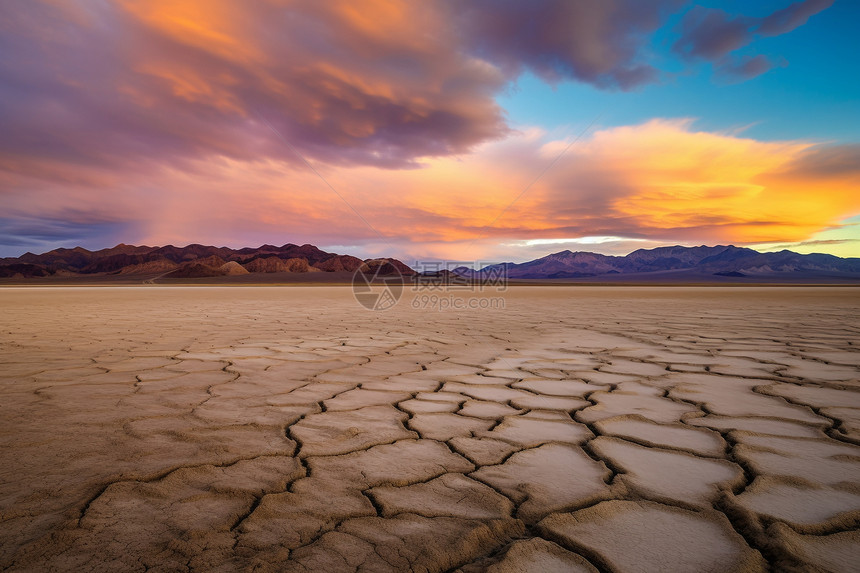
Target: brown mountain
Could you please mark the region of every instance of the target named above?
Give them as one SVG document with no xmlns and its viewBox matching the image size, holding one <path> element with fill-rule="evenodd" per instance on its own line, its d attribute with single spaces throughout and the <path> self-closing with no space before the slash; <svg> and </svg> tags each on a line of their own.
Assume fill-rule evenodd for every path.
<svg viewBox="0 0 860 573">
<path fill-rule="evenodd" d="M 333 272 L 353 272 L 361 266 L 363 262 L 360 258 L 347 255 L 339 255 L 314 265 L 322 271 Z"/>
<path fill-rule="evenodd" d="M 130 265 L 120 269 L 117 274 L 126 275 L 161 274 L 167 273 L 177 268 L 180 265 L 166 259 L 160 259 L 148 262 Z"/>
<path fill-rule="evenodd" d="M 381 258 L 377 259 L 369 259 L 365 261 L 361 267 L 363 271 L 368 274 L 382 276 L 392 276 L 398 274 L 408 276 L 416 274 L 413 270 L 398 260 L 389 258 Z"/>
<path fill-rule="evenodd" d="M 164 275 L 163 278 L 175 279 L 188 278 L 197 278 L 221 276 L 226 275 L 227 271 L 221 268 L 195 262 L 190 262 L 180 266 L 174 270 Z"/>
<path fill-rule="evenodd" d="M 233 276 L 240 275 L 249 274 L 249 271 L 244 267 L 238 263 L 234 261 L 230 261 L 218 268 L 225 273 L 224 274 Z"/>
<path fill-rule="evenodd" d="M 268 256 L 270 257 L 257 258 L 243 264 L 244 268 L 250 272 L 266 273 L 283 272 L 308 272 L 311 267 L 307 259 L 294 257 L 287 259 L 283 259 L 276 256 Z"/>
<path fill-rule="evenodd" d="M 289 243 L 282 246 L 266 245 L 236 249 L 195 244 L 179 247 L 171 245 L 157 247 L 127 245 L 122 243 L 114 247 L 93 251 L 81 247 L 55 249 L 42 254 L 26 253 L 20 257 L 0 259 L 0 278 L 35 278 L 53 275 L 72 276 L 110 276 L 114 275 L 173 278 L 193 278 L 260 273 L 353 272 L 366 262 L 356 257 L 326 252 L 310 244 L 298 245 Z M 367 259 L 369 264 L 378 266 L 382 260 L 392 267 L 384 270 L 407 275 L 415 274 L 410 267 L 395 259 Z"/>
</svg>

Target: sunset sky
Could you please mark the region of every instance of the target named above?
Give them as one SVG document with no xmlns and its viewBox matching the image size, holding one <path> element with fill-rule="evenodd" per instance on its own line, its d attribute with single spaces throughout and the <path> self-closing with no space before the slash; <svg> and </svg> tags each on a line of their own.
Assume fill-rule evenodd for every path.
<svg viewBox="0 0 860 573">
<path fill-rule="evenodd" d="M 78 245 L 94 249 L 125 243 L 154 245 L 200 243 L 235 247 L 296 243 L 359 256 L 387 255 L 405 260 L 522 261 L 565 249 L 618 254 L 660 245 L 729 244 L 860 257 L 860 2 L 853 0 L 713 0 L 402 1 L 348 0 L 5 0 L 0 11 L 0 257 Z"/>
</svg>

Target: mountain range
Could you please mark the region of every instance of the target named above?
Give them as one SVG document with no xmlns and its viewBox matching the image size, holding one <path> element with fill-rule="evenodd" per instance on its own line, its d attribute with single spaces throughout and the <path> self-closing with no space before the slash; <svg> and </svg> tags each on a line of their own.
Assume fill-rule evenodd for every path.
<svg viewBox="0 0 860 573">
<path fill-rule="evenodd" d="M 237 249 L 192 244 L 184 247 L 167 246 L 155 247 L 120 244 L 115 247 L 93 251 L 81 247 L 56 249 L 42 254 L 26 253 L 18 258 L 0 258 L 0 277 L 28 278 L 54 276 L 66 277 L 77 276 L 118 276 L 129 277 L 140 276 L 179 279 L 226 276 L 254 273 L 270 273 L 287 272 L 296 273 L 353 272 L 364 263 L 375 270 L 378 266 L 381 275 L 401 273 L 410 276 L 415 272 L 397 259 L 362 259 L 356 257 L 326 252 L 310 244 L 301 245 L 287 244 L 281 246 L 267 245 Z"/>
<path fill-rule="evenodd" d="M 274 273 L 320 273 L 313 278 L 322 282 L 354 272 L 363 264 L 382 275 L 414 275 L 419 274 L 399 260 L 391 258 L 365 259 L 327 252 L 309 244 L 299 245 L 289 243 L 282 246 L 266 245 L 238 249 L 200 245 L 152 247 L 121 244 L 111 248 L 92 251 L 80 247 L 55 249 L 42 254 L 26 253 L 20 257 L 0 258 L 0 278 L 75 277 L 133 280 L 138 279 L 190 279 L 212 277 L 231 277 L 248 274 L 278 276 Z M 453 274 L 470 279 L 481 280 L 502 276 L 515 280 L 556 279 L 579 282 L 630 282 L 641 281 L 692 282 L 710 281 L 725 282 L 796 282 L 811 279 L 815 280 L 860 281 L 860 258 L 845 258 L 824 254 L 800 254 L 787 250 L 765 253 L 730 245 L 688 247 L 676 246 L 637 250 L 624 257 L 566 250 L 523 263 L 501 263 L 476 270 L 466 267 L 455 268 Z"/>
<path fill-rule="evenodd" d="M 485 267 L 478 271 L 465 267 L 453 269 L 458 275 L 477 278 L 498 275 L 503 271 L 509 279 L 580 279 L 599 277 L 603 279 L 656 278 L 721 277 L 775 279 L 791 279 L 809 277 L 860 278 L 860 258 L 843 258 L 826 254 L 800 254 L 786 250 L 762 253 L 748 248 L 721 245 L 692 247 L 674 246 L 637 250 L 625 256 L 615 256 L 566 250 L 523 263 L 502 263 Z"/>
</svg>

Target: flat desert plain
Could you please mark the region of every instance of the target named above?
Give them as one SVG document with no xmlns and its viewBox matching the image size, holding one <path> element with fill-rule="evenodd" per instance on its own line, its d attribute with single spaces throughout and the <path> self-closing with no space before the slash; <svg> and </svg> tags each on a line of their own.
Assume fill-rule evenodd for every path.
<svg viewBox="0 0 860 573">
<path fill-rule="evenodd" d="M 408 290 L 398 305 L 385 312 L 369 312 L 356 303 L 349 287 L 143 287 L 3 288 L 0 297 L 0 569 L 12 571 L 325 571 L 602 572 L 859 571 L 860 554 L 860 288 L 512 287 L 502 294 L 505 308 L 443 310 L 412 307 Z"/>
</svg>

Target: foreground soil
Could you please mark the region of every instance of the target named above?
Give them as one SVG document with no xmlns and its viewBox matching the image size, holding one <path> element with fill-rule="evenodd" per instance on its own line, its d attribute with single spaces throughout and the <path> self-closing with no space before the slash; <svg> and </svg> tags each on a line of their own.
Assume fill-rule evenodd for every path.
<svg viewBox="0 0 860 573">
<path fill-rule="evenodd" d="M 346 287 L 146 287 L 0 288 L 0 570 L 19 571 L 517 571 L 859 571 L 860 537 L 860 288 L 519 287 L 474 296 L 503 296 L 504 308 L 438 311 L 407 292 L 397 306 L 383 313 L 364 310 Z"/>
</svg>

